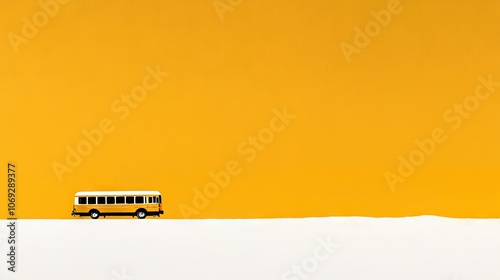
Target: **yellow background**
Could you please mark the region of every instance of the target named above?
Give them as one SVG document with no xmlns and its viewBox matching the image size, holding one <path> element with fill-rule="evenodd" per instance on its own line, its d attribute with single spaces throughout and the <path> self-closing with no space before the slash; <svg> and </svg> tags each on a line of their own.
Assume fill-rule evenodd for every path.
<svg viewBox="0 0 500 280">
<path fill-rule="evenodd" d="M 402 216 L 428 214 L 455 217 L 500 217 L 500 157 L 499 88 L 455 131 L 443 119 L 443 113 L 475 91 L 479 77 L 492 74 L 493 80 L 500 81 L 500 38 L 499 1 L 401 1 L 402 11 L 348 63 L 339 47 L 342 42 L 353 44 L 356 26 L 363 28 L 373 18 L 369 11 L 385 10 L 389 1 L 255 1 L 245 0 L 219 17 L 211 1 L 73 1 L 64 5 L 37 34 L 15 52 L 8 38 L 10 31 L 20 35 L 24 17 L 31 21 L 34 14 L 41 9 L 37 1 L 1 1 L 0 7 L 3 13 L 0 29 L 0 93 L 1 131 L 0 154 L 5 165 L 0 177 L 6 182 L 7 162 L 16 162 L 18 177 L 18 218 L 70 218 L 74 192 L 86 190 L 158 190 L 164 195 L 165 218 L 182 218 L 179 204 L 191 205 L 194 189 L 200 189 L 211 180 L 208 172 L 223 170 L 228 161 L 237 160 L 243 169 L 195 218 L 305 217 L 310 216 Z M 428 138 L 435 127 L 443 128 L 449 138 L 393 192 L 384 178 L 385 171 L 397 172 L 399 155 L 406 157 L 416 148 L 413 140 Z M 67 145 L 74 147 L 84 139 L 81 130 L 97 128 L 102 118 L 110 118 L 117 127 L 74 170 L 59 181 L 52 167 L 54 160 L 64 164 Z M 111 103 L 142 83 L 146 66 L 157 67 L 170 74 L 124 121 L 109 108 Z M 238 151 L 238 145 L 270 124 L 274 108 L 285 108 L 297 117 L 249 163 Z M 0 194 L 1 203 L 0 218 L 6 218 L 6 186 Z"/>
</svg>

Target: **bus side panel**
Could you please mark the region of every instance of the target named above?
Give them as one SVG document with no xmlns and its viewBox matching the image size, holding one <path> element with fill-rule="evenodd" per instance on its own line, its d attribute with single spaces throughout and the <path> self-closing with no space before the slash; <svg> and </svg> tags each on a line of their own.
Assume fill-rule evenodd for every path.
<svg viewBox="0 0 500 280">
<path fill-rule="evenodd" d="M 87 213 L 92 209 L 93 209 L 92 205 L 75 205 L 74 208 L 76 213 L 85 213 L 89 214 Z"/>
<path fill-rule="evenodd" d="M 147 206 L 147 211 L 150 212 L 158 212 L 159 210 L 158 204 L 153 202 L 152 203 L 148 203 Z M 147 198 L 147 202 L 149 202 L 149 198 Z"/>
</svg>

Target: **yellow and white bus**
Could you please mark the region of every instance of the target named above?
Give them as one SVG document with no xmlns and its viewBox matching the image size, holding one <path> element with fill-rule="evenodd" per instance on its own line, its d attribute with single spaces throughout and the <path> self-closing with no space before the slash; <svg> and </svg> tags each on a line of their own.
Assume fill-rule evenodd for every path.
<svg viewBox="0 0 500 280">
<path fill-rule="evenodd" d="M 143 219 L 147 216 L 159 216 L 164 213 L 162 206 L 162 197 L 159 191 L 87 191 L 83 192 L 77 192 L 74 197 L 74 202 L 72 214 L 74 216 L 89 216 L 93 219 L 97 219 L 101 216 L 126 216 L 130 215 L 133 217 L 137 216 L 138 219 Z"/>
</svg>

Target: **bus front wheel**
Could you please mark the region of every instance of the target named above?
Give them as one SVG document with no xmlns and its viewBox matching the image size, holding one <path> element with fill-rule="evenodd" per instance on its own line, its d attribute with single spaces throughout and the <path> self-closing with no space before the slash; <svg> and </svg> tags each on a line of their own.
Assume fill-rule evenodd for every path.
<svg viewBox="0 0 500 280">
<path fill-rule="evenodd" d="M 146 210 L 142 209 L 138 209 L 140 210 L 137 210 L 136 215 L 139 218 L 137 219 L 142 219 L 146 218 Z"/>
<path fill-rule="evenodd" d="M 98 219 L 100 214 L 99 211 L 98 211 L 94 209 L 89 212 L 91 218 L 94 219 Z"/>
</svg>

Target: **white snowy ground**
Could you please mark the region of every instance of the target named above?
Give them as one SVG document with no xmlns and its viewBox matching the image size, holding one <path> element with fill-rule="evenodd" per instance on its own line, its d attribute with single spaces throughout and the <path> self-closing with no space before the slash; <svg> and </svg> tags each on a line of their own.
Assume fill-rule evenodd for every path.
<svg viewBox="0 0 500 280">
<path fill-rule="evenodd" d="M 7 221 L 1 221 L 0 234 L 0 279 L 53 280 L 192 280 L 232 280 L 301 279 L 397 280 L 500 280 L 500 219 L 452 219 L 427 216 L 406 218 L 370 218 L 348 217 L 295 219 L 218 220 L 167 220 L 163 219 L 129 220 L 124 219 L 26 220 L 18 220 L 18 232 L 17 273 L 7 271 Z"/>
</svg>

